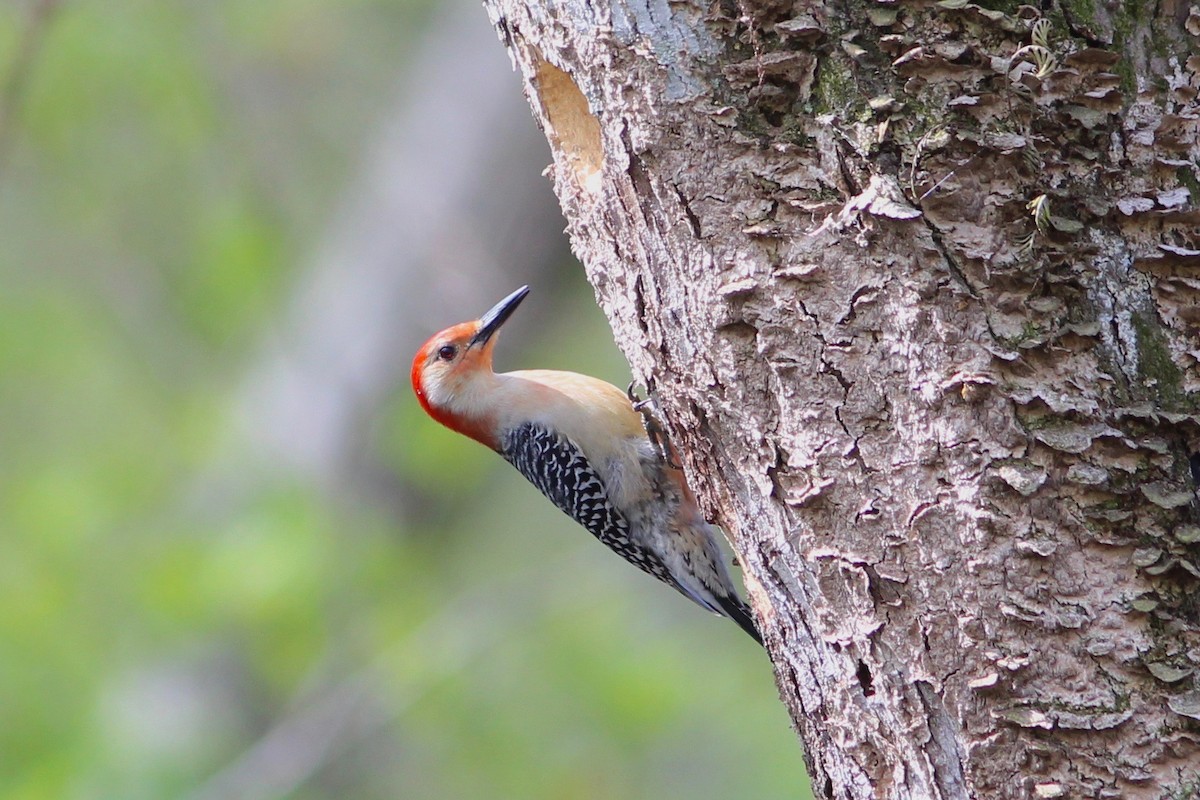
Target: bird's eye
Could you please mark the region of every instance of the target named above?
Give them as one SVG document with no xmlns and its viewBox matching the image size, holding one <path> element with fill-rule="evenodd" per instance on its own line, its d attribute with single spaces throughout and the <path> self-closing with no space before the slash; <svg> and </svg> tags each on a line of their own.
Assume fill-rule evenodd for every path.
<svg viewBox="0 0 1200 800">
<path fill-rule="evenodd" d="M 453 345 L 443 345 L 438 351 L 438 358 L 445 361 L 450 361 L 454 359 L 458 352 L 457 348 Z"/>
</svg>

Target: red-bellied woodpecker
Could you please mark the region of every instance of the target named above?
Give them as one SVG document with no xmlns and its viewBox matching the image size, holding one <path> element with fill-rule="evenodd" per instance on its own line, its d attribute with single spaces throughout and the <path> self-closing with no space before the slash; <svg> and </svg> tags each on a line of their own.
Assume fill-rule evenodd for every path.
<svg viewBox="0 0 1200 800">
<path fill-rule="evenodd" d="M 475 321 L 458 324 L 434 335 L 419 349 L 412 364 L 411 379 L 420 404 L 434 420 L 493 449 L 515 467 L 549 499 L 620 556 L 712 612 L 730 618 L 761 643 L 761 637 L 745 603 L 739 598 L 722 560 L 717 529 L 705 520 L 679 469 L 671 463 L 669 447 L 652 440 L 630 395 L 604 381 L 571 372 L 536 370 L 494 373 L 491 355 L 498 331 L 529 292 L 528 287 L 521 287 Z"/>
</svg>

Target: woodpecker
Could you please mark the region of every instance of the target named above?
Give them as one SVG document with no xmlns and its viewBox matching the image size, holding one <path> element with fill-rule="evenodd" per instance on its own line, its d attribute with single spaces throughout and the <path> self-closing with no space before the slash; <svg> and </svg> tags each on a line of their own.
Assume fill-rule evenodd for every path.
<svg viewBox="0 0 1200 800">
<path fill-rule="evenodd" d="M 522 286 L 476 320 L 457 324 L 434 335 L 416 352 L 411 371 L 412 386 L 423 409 L 436 421 L 495 450 L 556 505 L 617 554 L 711 612 L 731 619 L 761 644 L 761 636 L 746 604 L 739 597 L 720 554 L 719 531 L 705 520 L 659 429 L 644 423 L 645 401 L 635 405 L 633 396 L 605 381 L 568 371 L 526 370 L 496 374 L 491 364 L 498 331 L 530 292 Z"/>
</svg>

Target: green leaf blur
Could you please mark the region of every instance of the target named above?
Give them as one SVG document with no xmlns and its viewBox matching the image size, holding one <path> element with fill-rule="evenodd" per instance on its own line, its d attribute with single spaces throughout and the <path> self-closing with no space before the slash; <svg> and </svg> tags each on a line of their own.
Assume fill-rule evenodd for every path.
<svg viewBox="0 0 1200 800">
<path fill-rule="evenodd" d="M 402 511 L 372 494 L 344 495 L 242 452 L 236 426 L 238 391 L 360 162 L 360 154 L 432 12 L 421 0 L 280 0 L 177 3 L 146 0 L 60 2 L 48 16 L 14 116 L 0 126 L 0 412 L 0 798 L 206 798 L 247 754 L 282 730 L 332 733 L 329 751 L 286 750 L 286 760 L 307 761 L 275 795 L 296 798 L 805 798 L 802 757 L 776 695 L 768 660 L 734 625 L 709 617 L 608 554 L 488 451 L 427 421 L 402 382 L 379 411 L 367 450 L 394 482 Z M 577 266 L 564 263 L 561 288 L 546 287 L 537 300 L 555 309 L 538 353 L 505 352 L 506 364 L 577 369 L 623 383 L 628 374 Z M 22 41 L 38 1 L 0 5 L 0 92 L 18 72 Z"/>
</svg>

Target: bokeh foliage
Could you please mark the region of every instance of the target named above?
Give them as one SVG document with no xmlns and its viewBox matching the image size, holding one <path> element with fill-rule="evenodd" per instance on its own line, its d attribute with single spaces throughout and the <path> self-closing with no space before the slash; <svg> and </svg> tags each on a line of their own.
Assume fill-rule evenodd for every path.
<svg viewBox="0 0 1200 800">
<path fill-rule="evenodd" d="M 373 458 L 396 475 L 403 504 L 336 495 L 242 453 L 231 420 L 233 399 L 338 199 L 431 11 L 421 0 L 80 1 L 60 3 L 48 20 L 14 118 L 7 120 L 0 183 L 0 698 L 0 797 L 18 799 L 212 797 L 227 769 L 270 735 L 313 712 L 334 744 L 328 753 L 307 753 L 302 734 L 283 754 L 301 763 L 284 792 L 289 797 L 725 798 L 798 796 L 803 766 L 764 657 L 735 626 L 708 617 L 607 554 L 486 451 L 427 422 L 402 384 L 376 423 Z M 577 268 L 565 264 L 561 292 L 537 298 L 557 308 L 535 353 L 504 353 L 505 363 L 581 369 L 621 382 L 627 374 Z M 36 2 L 0 4 L 0 84 L 17 69 L 18 46 Z M 405 361 L 417 342 L 399 342 L 396 357 Z"/>
</svg>

